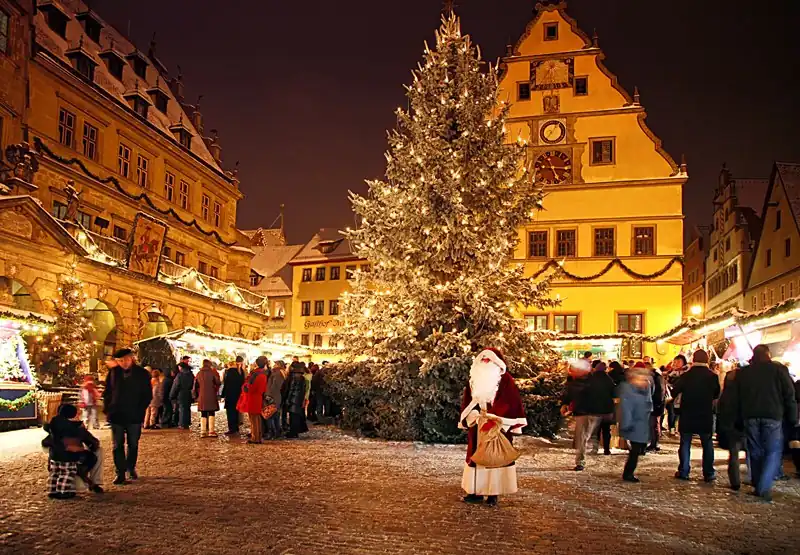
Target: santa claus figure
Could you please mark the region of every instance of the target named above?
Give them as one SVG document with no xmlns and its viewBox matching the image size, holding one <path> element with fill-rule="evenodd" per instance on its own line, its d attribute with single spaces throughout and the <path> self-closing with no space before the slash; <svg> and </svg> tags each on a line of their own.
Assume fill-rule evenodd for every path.
<svg viewBox="0 0 800 555">
<path fill-rule="evenodd" d="M 470 373 L 470 382 L 464 393 L 460 418 L 459 427 L 468 430 L 468 445 L 466 461 L 462 479 L 462 487 L 467 494 L 463 501 L 470 503 L 481 503 L 486 495 L 488 505 L 496 505 L 498 496 L 515 493 L 517 489 L 517 481 L 516 468 L 514 463 L 502 468 L 487 468 L 479 466 L 471 460 L 476 450 L 478 442 L 478 420 L 484 410 L 489 419 L 482 419 L 482 423 L 480 433 L 486 433 L 494 426 L 501 426 L 503 434 L 512 442 L 513 435 L 521 434 L 521 430 L 527 423 L 521 398 L 513 377 L 507 371 L 507 365 L 499 350 L 491 348 L 483 351 L 474 359 Z"/>
</svg>

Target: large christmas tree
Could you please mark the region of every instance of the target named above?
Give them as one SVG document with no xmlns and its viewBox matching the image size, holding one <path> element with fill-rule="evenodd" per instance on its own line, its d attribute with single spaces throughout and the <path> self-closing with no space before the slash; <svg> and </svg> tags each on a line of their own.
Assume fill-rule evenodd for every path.
<svg viewBox="0 0 800 555">
<path fill-rule="evenodd" d="M 50 345 L 48 349 L 52 356 L 54 364 L 47 365 L 42 371 L 57 384 L 74 384 L 80 371 L 87 369 L 92 355 L 95 349 L 95 343 L 90 339 L 93 327 L 85 313 L 87 296 L 84 292 L 82 283 L 76 276 L 68 275 L 63 278 L 59 287 L 60 299 L 52 300 L 57 316 L 56 323 L 50 335 Z"/>
<path fill-rule="evenodd" d="M 548 296 L 548 283 L 524 277 L 522 265 L 511 263 L 518 240 L 518 228 L 541 209 L 542 191 L 534 185 L 534 176 L 525 167 L 525 142 L 508 136 L 505 121 L 510 106 L 498 98 L 498 68 L 490 64 L 485 71 L 477 47 L 461 32 L 459 19 L 452 13 L 443 17 L 433 51 L 426 45 L 423 62 L 413 74 L 413 83 L 407 87 L 408 109 L 397 108 L 397 128 L 389 134 L 386 180 L 369 181 L 368 196 L 350 194 L 354 210 L 359 218 L 358 228 L 347 232 L 357 254 L 373 262 L 372 272 L 356 272 L 352 291 L 343 299 L 344 347 L 353 354 L 367 354 L 384 361 L 421 361 L 423 371 L 444 360 L 492 346 L 502 349 L 515 363 L 536 364 L 543 354 L 550 355 L 541 335 L 529 331 L 516 313 L 521 306 L 543 308 L 555 304 Z"/>
</svg>

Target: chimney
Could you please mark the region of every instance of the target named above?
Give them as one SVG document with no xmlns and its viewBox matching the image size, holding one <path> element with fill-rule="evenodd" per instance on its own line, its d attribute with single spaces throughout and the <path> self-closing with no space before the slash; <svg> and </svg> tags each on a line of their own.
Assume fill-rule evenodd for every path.
<svg viewBox="0 0 800 555">
<path fill-rule="evenodd" d="M 180 66 L 177 66 L 178 71 L 178 75 L 174 78 L 170 80 L 168 84 L 171 91 L 176 98 L 179 103 L 182 104 L 184 99 L 184 85 L 182 79 L 182 74 Z"/>
<path fill-rule="evenodd" d="M 204 141 L 206 144 L 212 156 L 217 163 L 221 165 L 221 146 L 218 140 L 218 131 L 212 128 L 210 137 L 204 137 Z"/>
<path fill-rule="evenodd" d="M 202 114 L 200 111 L 200 102 L 203 95 L 199 95 L 197 102 L 193 109 L 191 113 L 191 118 L 192 124 L 200 135 L 201 137 L 203 133 L 203 119 Z"/>
</svg>

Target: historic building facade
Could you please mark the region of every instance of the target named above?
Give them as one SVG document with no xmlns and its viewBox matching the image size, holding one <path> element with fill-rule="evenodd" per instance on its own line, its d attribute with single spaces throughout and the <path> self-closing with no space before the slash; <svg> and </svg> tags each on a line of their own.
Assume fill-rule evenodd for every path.
<svg viewBox="0 0 800 555">
<path fill-rule="evenodd" d="M 17 145 L 6 151 L 6 163 L 18 176 L 7 181 L 10 196 L 0 199 L 3 240 L 0 249 L 0 274 L 14 291 L 23 291 L 36 312 L 52 312 L 49 300 L 57 297 L 58 276 L 73 271 L 83 280 L 90 298 L 87 307 L 95 324 L 98 355 L 138 339 L 182 327 L 195 327 L 226 335 L 260 338 L 270 309 L 266 298 L 249 291 L 251 251 L 249 238 L 235 228 L 237 203 L 242 197 L 235 172 L 224 171 L 216 130 L 206 132 L 199 104 L 186 102 L 181 74 L 172 75 L 156 56 L 154 43 L 145 54 L 80 0 L 45 1 L 19 25 L 13 26 L 9 44 L 19 44 L 11 71 L 21 76 L 22 104 L 12 92 L 11 111 L 18 104 L 29 108 L 20 114 L 18 130 L 3 129 L 4 145 Z M 33 52 L 27 53 L 16 36 L 28 26 L 34 31 Z M 9 67 L 0 53 L 0 72 Z M 7 110 L 5 100 L 0 100 L 4 123 Z"/>
<path fill-rule="evenodd" d="M 750 309 L 744 303 L 744 293 L 747 286 L 747 274 L 752 264 L 752 257 L 761 229 L 762 223 L 757 206 L 762 202 L 767 183 L 766 180 L 734 178 L 729 170 L 723 165 L 719 175 L 719 180 L 714 196 L 712 221 L 705 266 L 706 272 L 705 292 L 706 300 L 706 316 L 712 316 L 733 308 L 744 310 Z"/>
<path fill-rule="evenodd" d="M 26 100 L 27 61 L 30 55 L 30 29 L 29 22 L 33 12 L 33 0 L 0 0 L 0 165 L 3 160 L 3 153 L 6 146 L 20 142 L 23 137 L 23 123 L 27 111 Z"/>
<path fill-rule="evenodd" d="M 578 338 L 574 345 L 600 351 L 616 351 L 627 359 L 657 353 L 658 346 L 627 338 L 627 334 L 657 335 L 681 322 L 683 233 L 682 188 L 687 179 L 686 166 L 676 164 L 644 122 L 646 114 L 636 90 L 632 97 L 603 64 L 597 37 L 589 38 L 566 13 L 564 2 L 537 6 L 537 14 L 515 46 L 504 56 L 500 96 L 511 104 L 507 125 L 509 141 L 521 137 L 529 146 L 528 167 L 545 190 L 544 208 L 519 233 L 519 245 L 515 257 L 532 277 L 557 272 L 551 293 L 562 301 L 559 307 L 547 313 L 523 310 L 532 327 L 552 329 Z M 592 341 L 605 335 L 603 345 Z"/>
<path fill-rule="evenodd" d="M 774 166 L 764 199 L 761 217 L 763 225 L 754 254 L 745 299 L 745 309 L 753 312 L 767 309 L 788 299 L 800 296 L 800 164 L 778 162 Z"/>
<path fill-rule="evenodd" d="M 705 296 L 705 271 L 707 238 L 701 230 L 695 228 L 689 245 L 685 248 L 683 277 L 684 279 L 682 296 L 683 300 L 682 310 L 683 318 L 704 318 L 706 303 Z"/>
<path fill-rule="evenodd" d="M 341 329 L 340 310 L 340 298 L 345 291 L 349 291 L 349 279 L 355 271 L 369 271 L 370 264 L 353 253 L 349 240 L 345 239 L 337 230 L 325 228 L 321 230 L 310 239 L 290 262 L 292 269 L 292 330 L 296 341 L 303 345 L 318 349 L 336 349 L 337 345 L 331 343 L 331 336 Z"/>
</svg>

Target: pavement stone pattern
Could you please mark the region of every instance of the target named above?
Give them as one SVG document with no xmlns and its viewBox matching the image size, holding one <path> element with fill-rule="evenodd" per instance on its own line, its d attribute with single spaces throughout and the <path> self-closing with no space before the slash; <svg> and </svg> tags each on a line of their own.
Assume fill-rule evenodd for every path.
<svg viewBox="0 0 800 555">
<path fill-rule="evenodd" d="M 462 504 L 460 484 L 464 446 L 441 446 L 357 439 L 330 427 L 314 427 L 302 440 L 283 440 L 262 445 L 245 445 L 241 439 L 200 439 L 196 415 L 192 431 L 165 430 L 145 431 L 140 446 L 139 481 L 126 486 L 112 486 L 111 434 L 105 429 L 98 434 L 106 450 L 105 468 L 107 492 L 101 496 L 85 493 L 70 501 L 52 501 L 45 496 L 46 456 L 42 451 L 0 458 L 0 554 L 48 553 L 190 555 L 305 554 L 508 554 L 559 553 L 759 554 L 800 552 L 800 480 L 778 483 L 773 505 L 755 501 L 746 485 L 738 494 L 727 488 L 724 452 L 717 451 L 718 483 L 704 484 L 699 474 L 700 447 L 693 449 L 692 482 L 679 482 L 672 477 L 677 463 L 677 444 L 666 444 L 662 453 L 643 457 L 638 471 L 642 484 L 623 483 L 620 478 L 626 454 L 589 457 L 585 472 L 572 472 L 573 454 L 567 439 L 553 443 L 527 437 L 518 442 L 524 453 L 518 462 L 520 494 L 501 499 L 498 508 Z M 224 413 L 218 413 L 217 426 L 224 430 Z"/>
</svg>

